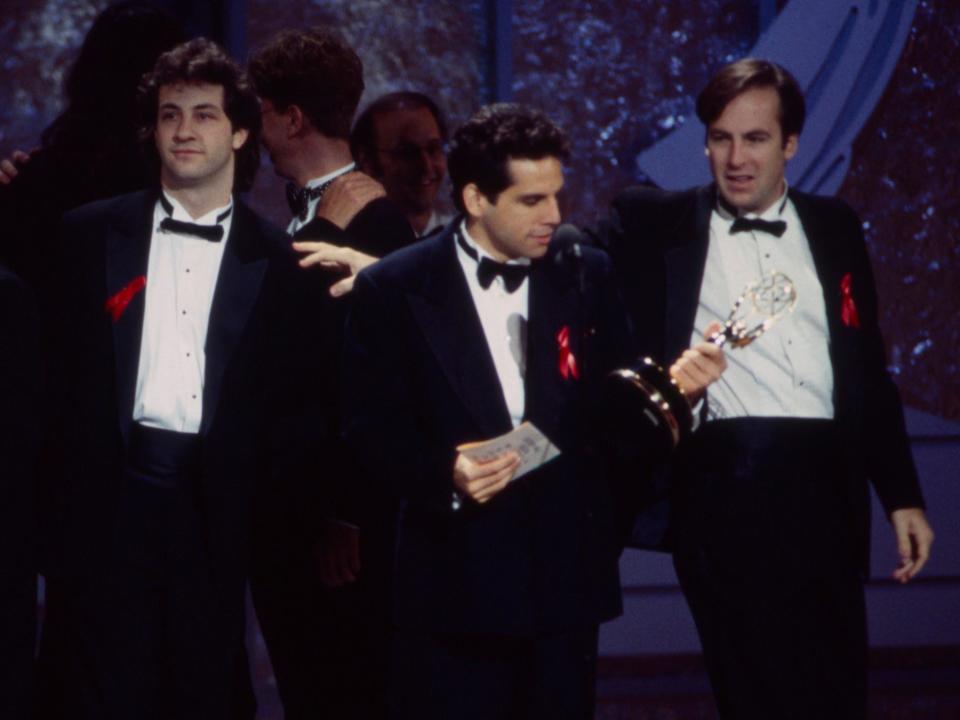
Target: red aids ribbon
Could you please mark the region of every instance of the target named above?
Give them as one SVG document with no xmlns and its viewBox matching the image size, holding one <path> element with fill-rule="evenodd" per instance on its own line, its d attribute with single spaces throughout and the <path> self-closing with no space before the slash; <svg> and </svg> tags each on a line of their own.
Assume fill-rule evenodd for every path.
<svg viewBox="0 0 960 720">
<path fill-rule="evenodd" d="M 848 271 L 843 277 L 840 284 L 842 297 L 841 316 L 842 321 L 845 326 L 860 329 L 860 322 L 858 312 L 852 294 L 852 277 Z"/>
<path fill-rule="evenodd" d="M 105 311 L 110 314 L 114 323 L 118 321 L 128 305 L 137 294 L 144 289 L 146 282 L 146 277 L 142 275 L 135 278 L 123 288 L 107 300 L 104 307 Z"/>
<path fill-rule="evenodd" d="M 576 358 L 570 348 L 570 332 L 568 326 L 563 326 L 557 334 L 559 371 L 563 379 L 579 379 L 579 371 Z"/>
</svg>

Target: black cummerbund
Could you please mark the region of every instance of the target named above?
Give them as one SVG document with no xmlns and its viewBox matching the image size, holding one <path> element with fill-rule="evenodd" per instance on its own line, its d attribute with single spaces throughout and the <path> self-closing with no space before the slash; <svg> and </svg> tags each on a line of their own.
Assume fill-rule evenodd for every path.
<svg viewBox="0 0 960 720">
<path fill-rule="evenodd" d="M 126 471 L 129 477 L 157 487 L 172 489 L 192 482 L 199 472 L 201 439 L 198 434 L 177 432 L 133 423 L 126 461 Z"/>
<path fill-rule="evenodd" d="M 693 434 L 683 458 L 683 464 L 722 473 L 748 472 L 752 474 L 768 472 L 794 471 L 824 465 L 835 467 L 843 453 L 836 422 L 828 419 L 765 417 L 745 417 L 707 422 Z"/>
</svg>

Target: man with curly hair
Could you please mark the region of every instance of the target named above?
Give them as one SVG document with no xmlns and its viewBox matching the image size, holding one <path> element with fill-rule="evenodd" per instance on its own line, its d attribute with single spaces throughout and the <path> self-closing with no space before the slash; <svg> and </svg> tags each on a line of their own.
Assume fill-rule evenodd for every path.
<svg viewBox="0 0 960 720">
<path fill-rule="evenodd" d="M 631 333 L 604 254 L 585 247 L 577 258 L 560 252 L 550 241 L 561 219 L 558 201 L 568 149 L 567 136 L 541 113 L 519 105 L 499 104 L 483 108 L 455 133 L 448 160 L 455 204 L 464 217 L 438 234 L 376 263 L 358 275 L 347 329 L 345 373 L 346 435 L 370 475 L 400 499 L 395 564 L 395 617 L 397 625 L 391 680 L 391 717 L 408 719 L 593 718 L 597 625 L 621 612 L 617 564 L 622 541 L 617 522 L 619 494 L 596 449 L 603 438 L 597 429 L 600 382 L 610 370 L 633 360 Z M 521 456 L 514 450 L 479 459 L 464 446 L 506 434 L 523 423 L 533 423 L 560 451 L 560 455 L 520 476 Z M 722 352 L 711 346 L 697 355 L 706 372 L 682 373 L 693 395 L 722 369 Z"/>
<path fill-rule="evenodd" d="M 261 100 L 263 123 L 262 141 L 269 154 L 276 173 L 289 181 L 288 196 L 293 217 L 287 231 L 296 238 L 323 238 L 342 246 L 347 240 L 360 250 L 380 257 L 412 240 L 412 232 L 392 224 L 401 213 L 391 202 L 384 200 L 384 188 L 367 175 L 357 172 L 349 141 L 351 124 L 364 88 L 362 61 L 352 47 L 340 36 L 329 28 L 315 27 L 308 30 L 284 30 L 255 52 L 249 62 L 250 74 Z"/>
<path fill-rule="evenodd" d="M 162 55 L 140 86 L 141 135 L 158 175 L 153 189 L 85 205 L 64 217 L 62 288 L 71 305 L 62 308 L 54 388 L 60 409 L 53 446 L 63 451 L 51 476 L 57 497 L 56 548 L 51 569 L 65 588 L 70 640 L 71 674 L 80 695 L 71 717 L 124 719 L 252 717 L 253 703 L 244 649 L 246 583 L 249 570 L 250 518 L 255 484 L 300 471 L 314 475 L 305 456 L 317 434 L 319 394 L 312 363 L 322 323 L 313 300 L 314 286 L 297 268 L 282 233 L 248 210 L 235 194 L 250 187 L 259 163 L 260 110 L 257 98 L 240 67 L 211 41 L 197 38 Z"/>
<path fill-rule="evenodd" d="M 389 497 L 371 491 L 340 445 L 332 442 L 324 448 L 324 473 L 300 486 L 277 485 L 258 503 L 256 557 L 252 593 L 288 720 L 322 717 L 373 718 L 385 712 L 387 650 L 389 646 L 389 575 L 392 522 Z M 355 51 L 333 30 L 318 28 L 283 31 L 254 53 L 248 66 L 262 105 L 263 141 L 277 173 L 289 180 L 288 195 L 294 215 L 287 230 L 295 239 L 294 248 L 308 254 L 301 264 L 310 266 L 329 253 L 383 255 L 416 241 L 411 226 L 375 180 L 355 170 L 349 143 L 350 125 L 364 87 L 362 62 Z M 325 312 L 340 319 L 327 328 L 327 352 L 313 359 L 334 403 L 339 398 L 340 350 L 346 299 L 326 299 Z M 327 419 L 326 429 L 340 428 L 337 417 Z"/>
</svg>

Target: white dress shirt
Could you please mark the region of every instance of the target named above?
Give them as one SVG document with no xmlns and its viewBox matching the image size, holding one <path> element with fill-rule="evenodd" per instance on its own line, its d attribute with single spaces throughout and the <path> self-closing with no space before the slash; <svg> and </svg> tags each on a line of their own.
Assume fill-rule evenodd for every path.
<svg viewBox="0 0 960 720">
<path fill-rule="evenodd" d="M 522 421 L 525 409 L 525 396 L 524 383 L 526 360 L 529 278 L 524 278 L 520 286 L 512 293 L 507 293 L 502 276 L 496 276 L 487 289 L 482 288 L 477 277 L 478 261 L 484 257 L 495 259 L 482 249 L 469 235 L 464 221 L 460 226 L 459 231 L 467 245 L 476 251 L 478 259 L 474 259 L 454 239 L 457 255 L 477 311 L 511 419 L 513 426 L 518 426 Z M 525 257 L 507 262 L 514 264 L 529 264 L 530 260 Z"/>
<path fill-rule="evenodd" d="M 195 236 L 160 230 L 160 223 L 168 215 L 159 200 L 154 210 L 145 293 L 145 308 L 133 416 L 134 421 L 153 427 L 188 433 L 198 433 L 201 424 L 205 363 L 205 346 L 210 310 L 224 250 L 232 223 L 232 212 L 220 223 L 224 229 L 223 240 L 214 242 Z M 173 209 L 172 218 L 203 225 L 215 225 L 218 217 L 232 207 L 232 203 L 211 211 L 199 218 L 192 218 L 175 199 L 163 193 Z"/>
<path fill-rule="evenodd" d="M 441 230 L 453 219 L 453 216 L 448 214 L 441 214 L 434 210 L 431 214 L 422 232 L 418 233 L 418 237 L 423 238 Z"/>
<path fill-rule="evenodd" d="M 299 215 L 294 216 L 288 226 L 287 233 L 292 236 L 296 234 L 300 229 L 314 219 L 318 203 L 323 198 L 319 197 L 309 199 L 307 212 L 305 216 L 305 219 L 301 220 Z M 351 163 L 321 177 L 312 179 L 304 186 L 307 188 L 315 188 L 333 180 L 338 177 L 355 169 L 355 162 Z"/>
<path fill-rule="evenodd" d="M 709 419 L 743 416 L 833 418 L 833 377 L 823 294 L 807 239 L 792 201 L 785 195 L 761 215 L 750 213 L 744 216 L 786 221 L 786 229 L 781 238 L 763 231 L 729 232 L 735 217 L 718 205 L 711 214 L 708 252 L 691 343 L 702 340 L 704 328 L 713 321 L 724 321 L 746 285 L 774 271 L 784 272 L 793 282 L 798 298 L 794 312 L 784 316 L 754 342 L 743 349 L 725 345 L 728 367 L 719 380 L 708 387 Z"/>
</svg>

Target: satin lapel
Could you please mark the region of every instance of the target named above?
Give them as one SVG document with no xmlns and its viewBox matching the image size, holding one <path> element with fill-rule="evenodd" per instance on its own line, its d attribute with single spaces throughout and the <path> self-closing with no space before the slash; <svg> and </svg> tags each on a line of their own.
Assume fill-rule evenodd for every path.
<svg viewBox="0 0 960 720">
<path fill-rule="evenodd" d="M 261 245 L 262 240 L 257 234 L 258 218 L 239 201 L 235 201 L 235 215 L 224 252 L 211 307 L 205 349 L 205 368 L 201 433 L 208 432 L 217 410 L 225 373 L 232 360 L 260 293 L 264 277 L 269 263 Z"/>
<path fill-rule="evenodd" d="M 557 422 L 565 414 L 561 411 L 571 395 L 584 380 L 584 363 L 589 360 L 584 356 L 583 336 L 590 329 L 582 327 L 585 309 L 580 307 L 579 291 L 575 276 L 565 269 L 556 267 L 550 259 L 535 262 L 530 276 L 527 345 L 527 364 L 525 376 L 525 416 L 554 441 L 559 441 L 560 434 Z M 562 376 L 559 367 L 560 352 L 558 336 L 563 327 L 567 327 L 571 351 L 578 364 L 580 379 Z"/>
<path fill-rule="evenodd" d="M 664 357 L 656 358 L 659 362 L 669 364 L 688 346 L 694 325 L 709 243 L 709 225 L 713 201 L 712 186 L 697 190 L 691 212 L 685 213 L 664 251 L 664 259 L 666 278 L 665 286 L 666 296 Z"/>
<path fill-rule="evenodd" d="M 105 301 L 124 289 L 137 278 L 147 274 L 153 210 L 156 199 L 154 193 L 144 192 L 131 197 L 128 203 L 124 205 L 109 227 L 105 245 L 105 267 L 106 289 Z M 132 420 L 145 306 L 145 290 L 140 290 L 131 300 L 113 326 L 113 338 L 116 375 L 117 415 L 124 442 L 128 440 Z"/>
<path fill-rule="evenodd" d="M 823 214 L 812 207 L 808 197 L 791 191 L 790 196 L 796 209 L 805 233 L 822 290 L 831 344 L 835 346 L 842 334 L 841 317 L 841 283 L 842 275 L 853 269 L 842 265 L 837 255 L 837 248 L 845 247 L 845 243 L 839 242 L 832 235 L 837 231 L 831 228 Z"/>
<path fill-rule="evenodd" d="M 422 269 L 426 280 L 421 292 L 408 293 L 408 301 L 413 315 L 445 376 L 479 427 L 482 435 L 478 440 L 500 435 L 510 430 L 511 422 L 503 393 L 474 303 L 456 255 L 452 234 L 445 233 L 435 241 L 435 251 L 429 264 Z"/>
<path fill-rule="evenodd" d="M 841 280 L 844 273 L 853 270 L 843 264 L 843 259 L 838 256 L 838 248 L 844 247 L 846 243 L 839 242 L 835 235 L 837 230 L 828 222 L 828 218 L 811 203 L 809 196 L 789 191 L 806 236 L 822 291 L 829 335 L 829 352 L 832 363 L 835 407 L 838 414 L 842 413 L 846 403 L 844 390 L 849 384 L 842 381 L 849 376 L 848 368 L 850 333 L 845 333 L 841 322 L 842 314 Z"/>
</svg>

